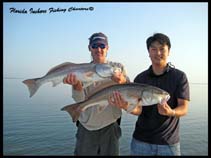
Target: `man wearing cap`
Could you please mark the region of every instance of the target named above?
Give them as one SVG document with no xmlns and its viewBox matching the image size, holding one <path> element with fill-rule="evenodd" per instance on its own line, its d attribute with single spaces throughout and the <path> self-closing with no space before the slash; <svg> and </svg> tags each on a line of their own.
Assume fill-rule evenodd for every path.
<svg viewBox="0 0 211 158">
<path fill-rule="evenodd" d="M 82 112 L 77 123 L 77 128 L 78 126 L 76 137 L 76 144 L 74 154 L 77 155 L 119 155 L 119 139 L 121 135 L 121 129 L 119 125 L 121 116 L 121 109 L 115 106 L 97 105 L 98 106 L 93 106 L 87 109 L 86 111 Z M 64 80 L 64 84 L 69 84 L 73 86 L 72 91 L 72 96 L 76 102 L 82 101 L 87 96 L 107 86 L 115 84 L 120 84 L 124 83 L 129 82 L 129 78 L 126 75 L 126 71 L 124 67 L 121 63 L 112 62 L 106 60 L 107 52 L 109 47 L 107 38 L 105 34 L 101 33 L 94 33 L 89 39 L 89 43 L 88 48 L 91 53 L 92 59 L 91 63 L 107 63 L 113 66 L 117 66 L 121 68 L 122 72 L 114 75 L 109 79 L 104 80 L 99 82 L 95 82 L 91 85 L 86 88 L 83 88 L 82 82 L 78 80 L 74 74 L 69 74 Z"/>
</svg>

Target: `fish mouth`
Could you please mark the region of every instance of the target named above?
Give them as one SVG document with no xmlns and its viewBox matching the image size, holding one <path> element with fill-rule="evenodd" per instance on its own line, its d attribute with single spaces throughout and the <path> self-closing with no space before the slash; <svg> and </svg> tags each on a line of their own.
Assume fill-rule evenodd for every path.
<svg viewBox="0 0 211 158">
<path fill-rule="evenodd" d="M 165 99 L 166 101 L 166 102 L 170 99 L 170 95 L 167 95 Z"/>
</svg>

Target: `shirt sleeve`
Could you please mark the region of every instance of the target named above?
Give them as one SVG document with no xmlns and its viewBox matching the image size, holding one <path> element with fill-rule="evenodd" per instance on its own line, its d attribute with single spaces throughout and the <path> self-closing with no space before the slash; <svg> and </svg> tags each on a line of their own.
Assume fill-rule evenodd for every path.
<svg viewBox="0 0 211 158">
<path fill-rule="evenodd" d="M 182 73 L 180 79 L 179 77 L 179 81 L 178 88 L 176 94 L 177 98 L 185 99 L 186 100 L 190 100 L 189 87 L 189 83 L 185 73 Z"/>
<path fill-rule="evenodd" d="M 79 102 L 85 100 L 85 96 L 84 91 L 78 91 L 73 88 L 72 89 L 72 98 L 77 102 Z"/>
</svg>

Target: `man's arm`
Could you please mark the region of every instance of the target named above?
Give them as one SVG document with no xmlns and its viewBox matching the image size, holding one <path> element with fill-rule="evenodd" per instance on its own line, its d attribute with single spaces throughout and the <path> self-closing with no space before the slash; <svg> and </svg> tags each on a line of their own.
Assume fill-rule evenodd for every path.
<svg viewBox="0 0 211 158">
<path fill-rule="evenodd" d="M 188 111 L 188 105 L 189 101 L 187 100 L 182 99 L 178 99 L 178 106 L 174 109 L 175 111 L 175 115 L 176 117 L 180 117 L 186 115 Z"/>
</svg>

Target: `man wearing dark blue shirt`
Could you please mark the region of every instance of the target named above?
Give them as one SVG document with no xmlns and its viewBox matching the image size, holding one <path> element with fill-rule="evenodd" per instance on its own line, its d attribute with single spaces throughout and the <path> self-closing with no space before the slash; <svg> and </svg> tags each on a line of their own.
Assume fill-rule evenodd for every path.
<svg viewBox="0 0 211 158">
<path fill-rule="evenodd" d="M 135 109 L 130 113 L 139 116 L 135 126 L 135 129 L 131 143 L 131 155 L 146 155 L 150 156 L 155 155 L 181 155 L 180 149 L 179 130 L 179 118 L 187 114 L 188 110 L 188 103 L 190 99 L 189 92 L 189 85 L 188 80 L 184 72 L 175 68 L 175 67 L 166 61 L 170 53 L 171 44 L 168 36 L 161 33 L 157 33 L 147 39 L 146 43 L 149 54 L 152 64 L 148 69 L 139 74 L 135 77 L 134 82 L 138 83 L 142 83 L 152 85 L 161 88 L 169 93 L 171 97 L 168 101 L 163 103 L 150 106 L 143 106 L 137 105 Z M 120 108 L 127 110 L 128 104 L 121 95 L 120 93 L 114 92 L 112 100 L 110 97 L 109 102 L 113 105 L 117 106 Z"/>
</svg>

